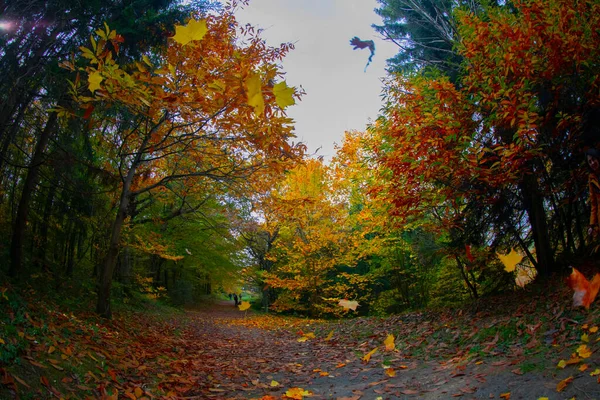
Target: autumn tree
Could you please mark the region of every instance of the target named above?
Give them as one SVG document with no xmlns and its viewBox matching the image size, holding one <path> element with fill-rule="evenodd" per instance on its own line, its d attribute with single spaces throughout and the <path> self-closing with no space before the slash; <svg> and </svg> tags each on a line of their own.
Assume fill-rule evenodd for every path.
<svg viewBox="0 0 600 400">
<path fill-rule="evenodd" d="M 392 204 L 392 214 L 401 218 L 429 213 L 438 227 L 451 233 L 455 250 L 473 243 L 483 247 L 519 247 L 544 277 L 555 270 L 554 255 L 556 251 L 580 248 L 585 244 L 566 231 L 573 229 L 560 215 L 566 211 L 561 204 L 576 204 L 582 193 L 564 187 L 576 188 L 582 120 L 589 109 L 597 107 L 597 74 L 593 66 L 598 64 L 597 37 L 594 28 L 597 18 L 592 2 L 577 3 L 555 1 L 544 3 L 517 1 L 510 7 L 487 7 L 485 19 L 467 10 L 458 14 L 459 52 L 464 58 L 464 73 L 458 86 L 442 74 L 432 73 L 414 76 L 394 76 L 389 82 L 387 89 L 388 106 L 374 129 L 380 136 L 377 154 L 381 167 L 380 184 L 374 189 Z M 565 21 L 563 15 L 576 15 L 580 17 Z M 555 169 L 560 165 L 570 173 Z M 558 241 L 552 243 L 550 231 Z M 530 242 L 535 248 L 535 255 L 530 249 Z M 548 218 L 549 209 L 554 218 Z"/>
<path fill-rule="evenodd" d="M 121 232 L 132 214 L 132 206 L 145 197 L 163 191 L 175 191 L 181 197 L 189 187 L 202 186 L 218 194 L 265 169 L 278 168 L 280 158 L 297 157 L 301 148 L 291 146 L 287 141 L 293 136 L 291 122 L 282 109 L 293 102 L 294 89 L 286 86 L 285 82 L 271 83 L 281 79 L 277 64 L 291 47 L 285 44 L 278 48 L 268 48 L 251 27 L 241 28 L 243 37 L 238 37 L 238 27 L 231 9 L 218 16 L 208 16 L 204 19 L 191 19 L 186 26 L 177 26 L 176 34 L 158 58 L 152 60 L 146 56 L 130 65 L 121 65 L 116 61 L 122 38 L 107 26 L 97 31 L 90 48 L 83 48 L 82 56 L 90 61 L 82 74 L 83 78 L 74 95 L 94 128 L 94 140 L 106 152 L 103 167 L 121 180 L 116 214 L 112 225 L 108 247 L 100 270 L 97 313 L 110 318 L 110 288 L 118 254 L 121 247 Z M 97 112 L 104 116 L 107 110 L 113 110 L 113 118 L 97 119 Z M 75 64 L 68 64 L 68 68 L 76 70 Z M 61 114 L 67 115 L 70 111 L 61 109 Z"/>
<path fill-rule="evenodd" d="M 274 195 L 273 219 L 278 225 L 278 236 L 268 257 L 274 262 L 271 272 L 264 274 L 266 284 L 278 290 L 278 297 L 272 307 L 279 311 L 294 310 L 314 315 L 337 314 L 342 311 L 336 306 L 339 300 L 345 298 L 354 298 L 363 293 L 368 282 L 365 278 L 355 273 L 354 235 L 347 223 L 348 213 L 347 202 L 337 198 L 329 175 L 328 168 L 318 160 L 311 159 L 289 172 L 284 181 Z"/>
</svg>

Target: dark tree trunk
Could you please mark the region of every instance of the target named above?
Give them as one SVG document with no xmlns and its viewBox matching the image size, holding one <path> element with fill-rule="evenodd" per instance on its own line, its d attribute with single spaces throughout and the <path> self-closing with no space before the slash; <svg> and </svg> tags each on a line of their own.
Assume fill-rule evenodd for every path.
<svg viewBox="0 0 600 400">
<path fill-rule="evenodd" d="M 520 185 L 520 188 L 525 208 L 528 215 L 536 250 L 537 260 L 537 270 L 541 278 L 547 278 L 555 271 L 553 251 L 549 240 L 548 227 L 546 217 L 546 213 L 543 202 L 543 198 L 539 191 L 535 175 L 527 174 Z"/>
<path fill-rule="evenodd" d="M 36 146 L 32 160 L 24 183 L 15 221 L 14 225 L 10 251 L 10 257 L 11 261 L 8 274 L 12 277 L 17 277 L 22 271 L 23 265 L 23 248 L 28 216 L 31 198 L 34 193 L 43 159 L 43 155 L 50 138 L 56 130 L 57 124 L 57 114 L 52 111 L 40 137 Z"/>
</svg>

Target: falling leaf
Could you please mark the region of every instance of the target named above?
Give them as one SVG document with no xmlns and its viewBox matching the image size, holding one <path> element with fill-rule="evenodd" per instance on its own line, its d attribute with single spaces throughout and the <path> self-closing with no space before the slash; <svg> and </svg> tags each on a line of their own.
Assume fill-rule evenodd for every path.
<svg viewBox="0 0 600 400">
<path fill-rule="evenodd" d="M 377 350 L 377 348 L 375 348 L 368 353 L 363 356 L 362 360 L 366 362 L 367 363 L 369 362 L 371 357 Z"/>
<path fill-rule="evenodd" d="M 310 396 L 311 394 L 310 392 L 298 387 L 294 387 L 286 391 L 285 396 L 296 400 L 301 400 L 306 396 Z"/>
<path fill-rule="evenodd" d="M 333 337 L 334 332 L 335 331 L 331 330 L 327 337 L 323 340 L 327 341 L 331 340 L 332 336 Z"/>
<path fill-rule="evenodd" d="M 89 89 L 91 93 L 100 88 L 100 84 L 103 80 L 103 78 L 100 72 L 96 71 L 94 71 L 89 75 L 88 80 L 89 84 L 88 85 L 88 89 Z"/>
<path fill-rule="evenodd" d="M 584 275 L 579 272 L 576 268 L 572 268 L 572 271 L 566 280 L 569 287 L 574 290 L 573 299 L 573 305 L 576 307 L 583 306 L 588 310 L 597 295 L 600 288 L 600 274 L 596 274 L 590 283 Z"/>
<path fill-rule="evenodd" d="M 389 334 L 385 340 L 384 341 L 386 351 L 392 351 L 395 349 L 394 336 L 393 334 Z"/>
<path fill-rule="evenodd" d="M 260 75 L 256 73 L 251 73 L 245 81 L 246 87 L 247 101 L 249 105 L 253 107 L 256 115 L 263 115 L 265 107 L 264 100 L 262 92 L 261 79 Z"/>
<path fill-rule="evenodd" d="M 588 358 L 591 356 L 592 352 L 590 348 L 586 345 L 580 345 L 577 350 L 577 355 L 578 353 L 580 357 L 584 358 Z"/>
<path fill-rule="evenodd" d="M 273 90 L 278 106 L 282 109 L 288 106 L 295 104 L 295 101 L 293 97 L 295 90 L 293 87 L 288 87 L 286 82 L 282 81 L 274 85 Z"/>
<path fill-rule="evenodd" d="M 251 304 L 247 301 L 242 301 L 238 307 L 240 311 L 244 311 L 250 308 L 251 306 Z"/>
<path fill-rule="evenodd" d="M 557 392 L 561 392 L 565 389 L 568 384 L 572 382 L 574 378 L 571 376 L 563 380 L 558 383 L 556 388 Z"/>
<path fill-rule="evenodd" d="M 339 307 L 340 306 L 341 306 L 346 309 L 350 309 L 354 311 L 356 311 L 356 309 L 359 305 L 360 304 L 356 301 L 350 301 L 346 299 L 343 299 L 338 302 Z"/>
<path fill-rule="evenodd" d="M 514 271 L 516 267 L 517 264 L 521 261 L 523 257 L 513 249 L 511 249 L 510 253 L 506 255 L 497 254 L 498 257 L 505 267 L 505 271 L 510 272 Z"/>
<path fill-rule="evenodd" d="M 207 25 L 205 20 L 195 21 L 197 20 L 192 20 L 185 26 L 175 25 L 176 32 L 172 39 L 184 46 L 190 42 L 196 40 L 200 40 L 204 37 L 208 30 Z"/>
</svg>

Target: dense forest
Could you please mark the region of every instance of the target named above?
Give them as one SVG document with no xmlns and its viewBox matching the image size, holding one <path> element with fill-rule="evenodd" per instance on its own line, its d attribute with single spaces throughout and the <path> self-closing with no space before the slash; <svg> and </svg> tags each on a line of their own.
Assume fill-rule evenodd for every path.
<svg viewBox="0 0 600 400">
<path fill-rule="evenodd" d="M 381 113 L 365 131 L 346 132 L 334 158 L 328 162 L 310 155 L 294 135 L 294 122 L 285 112 L 305 95 L 300 88 L 287 86 L 281 62 L 294 45 L 267 46 L 257 29 L 237 23 L 234 10 L 245 2 L 192 1 L 183 5 L 174 0 L 90 1 L 11 1 L 2 2 L 0 43 L 0 247 L 2 288 L 42 287 L 59 295 L 93 297 L 97 314 L 110 319 L 113 304 L 142 294 L 176 305 L 194 305 L 210 293 L 255 292 L 263 310 L 317 317 L 338 317 L 348 313 L 339 300 L 357 301 L 356 315 L 382 315 L 421 308 L 454 305 L 493 294 L 518 290 L 530 282 L 566 273 L 568 265 L 597 257 L 599 232 L 589 227 L 594 195 L 585 153 L 600 144 L 600 1 L 520 0 L 509 1 L 380 0 L 377 12 L 384 22 L 373 29 L 398 46 L 398 55 L 389 60 Z"/>
</svg>

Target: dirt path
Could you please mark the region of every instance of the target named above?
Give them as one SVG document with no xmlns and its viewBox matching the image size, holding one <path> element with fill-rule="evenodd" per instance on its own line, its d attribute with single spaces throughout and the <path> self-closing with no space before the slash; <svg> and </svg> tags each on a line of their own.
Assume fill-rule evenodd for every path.
<svg viewBox="0 0 600 400">
<path fill-rule="evenodd" d="M 576 373 L 571 369 L 557 369 L 555 360 L 539 360 L 518 356 L 478 359 L 461 357 L 460 349 L 456 349 L 457 356 L 441 360 L 427 360 L 428 356 L 405 358 L 398 352 L 385 352 L 381 346 L 367 364 L 360 359 L 373 348 L 371 342 L 353 343 L 342 337 L 325 341 L 321 336 L 299 343 L 300 333 L 289 329 L 274 330 L 257 322 L 253 327 L 253 316 L 242 313 L 229 302 L 221 302 L 204 309 L 190 312 L 191 324 L 183 338 L 188 358 L 202 359 L 202 375 L 197 377 L 196 391 L 186 392 L 186 397 L 229 399 L 257 399 L 268 396 L 279 399 L 291 388 L 298 387 L 312 393 L 311 399 L 441 399 L 457 397 L 467 399 L 537 399 L 544 396 L 550 399 L 600 399 L 600 383 L 588 373 Z M 574 374 L 574 380 L 560 394 L 556 389 L 558 382 Z M 386 374 L 383 363 L 397 372 L 393 378 Z M 592 368 L 600 363 L 596 354 L 588 361 Z M 272 381 L 278 382 L 278 386 L 271 386 Z M 403 338 L 397 338 L 395 343 L 400 343 Z"/>
</svg>

